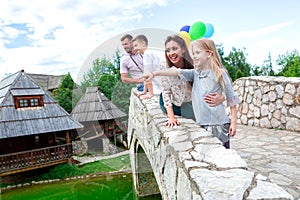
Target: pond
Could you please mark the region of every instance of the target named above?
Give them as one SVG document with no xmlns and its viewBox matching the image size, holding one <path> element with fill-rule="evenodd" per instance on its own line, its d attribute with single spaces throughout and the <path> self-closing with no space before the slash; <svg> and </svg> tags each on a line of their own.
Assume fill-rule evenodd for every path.
<svg viewBox="0 0 300 200">
<path fill-rule="evenodd" d="M 4 191 L 0 195 L 0 200 L 17 200 L 21 199 L 32 200 L 91 200 L 95 199 L 104 200 L 161 200 L 161 195 L 155 195 L 141 198 L 137 198 L 134 189 L 132 177 L 132 174 L 123 174 L 121 175 L 107 175 L 99 177 L 80 179 L 68 181 L 63 181 L 52 183 L 35 185 Z"/>
</svg>

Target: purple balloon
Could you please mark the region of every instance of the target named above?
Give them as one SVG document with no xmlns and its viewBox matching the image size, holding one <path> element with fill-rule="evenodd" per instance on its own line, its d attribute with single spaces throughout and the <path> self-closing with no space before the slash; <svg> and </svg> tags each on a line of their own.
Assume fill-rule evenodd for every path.
<svg viewBox="0 0 300 200">
<path fill-rule="evenodd" d="M 180 31 L 184 31 L 188 33 L 189 33 L 190 26 L 188 25 L 183 26 L 180 30 Z"/>
</svg>

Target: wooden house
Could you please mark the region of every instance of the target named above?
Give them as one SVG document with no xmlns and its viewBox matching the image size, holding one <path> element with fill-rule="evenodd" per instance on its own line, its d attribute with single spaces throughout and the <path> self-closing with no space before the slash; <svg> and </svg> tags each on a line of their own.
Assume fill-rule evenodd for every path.
<svg viewBox="0 0 300 200">
<path fill-rule="evenodd" d="M 58 89 L 63 79 L 64 75 L 55 75 L 39 74 L 27 73 L 30 77 L 38 83 L 45 91 L 49 91 L 51 95 L 52 94 L 53 94 L 55 89 Z M 82 94 L 80 86 L 74 82 L 74 84 L 73 93 L 77 94 L 79 96 L 83 95 Z"/>
<path fill-rule="evenodd" d="M 43 90 L 40 85 L 22 70 L 3 79 L 0 83 L 0 176 L 16 173 L 58 164 L 69 161 L 72 156 L 72 146 L 71 141 L 75 138 L 74 134 L 76 129 L 84 127 L 80 123 L 73 119 L 51 96 L 48 92 Z"/>
<path fill-rule="evenodd" d="M 63 75 L 54 75 L 36 74 L 28 73 L 28 75 L 38 83 L 43 89 L 52 93 L 53 93 L 53 90 L 57 89 L 62 81 Z"/>
<path fill-rule="evenodd" d="M 71 112 L 71 116 L 76 120 L 84 125 L 84 128 L 78 131 L 79 136 L 86 139 L 93 138 L 93 142 L 88 140 L 88 145 L 95 142 L 97 136 L 101 136 L 105 135 L 107 137 L 116 137 L 117 134 L 123 134 L 124 132 L 118 128 L 118 125 L 115 120 L 126 116 L 126 114 L 116 107 L 103 93 L 98 90 L 98 87 L 88 87 L 85 93 L 78 102 Z M 98 141 L 101 143 L 101 140 Z"/>
</svg>

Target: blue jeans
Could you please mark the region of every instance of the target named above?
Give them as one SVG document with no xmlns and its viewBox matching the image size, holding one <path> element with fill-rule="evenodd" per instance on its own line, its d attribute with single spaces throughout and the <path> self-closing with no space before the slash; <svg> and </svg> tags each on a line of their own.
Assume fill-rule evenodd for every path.
<svg viewBox="0 0 300 200">
<path fill-rule="evenodd" d="M 193 113 L 192 103 L 190 102 L 183 102 L 181 106 L 177 106 L 172 103 L 172 108 L 175 115 L 182 116 L 186 118 L 195 120 L 194 111 Z M 164 113 L 167 113 L 165 106 L 164 108 L 164 103 L 162 95 L 162 92 L 160 95 L 159 101 L 160 107 Z"/>
<path fill-rule="evenodd" d="M 137 85 L 137 90 L 141 92 L 144 90 L 144 85 L 145 84 L 141 83 Z"/>
</svg>

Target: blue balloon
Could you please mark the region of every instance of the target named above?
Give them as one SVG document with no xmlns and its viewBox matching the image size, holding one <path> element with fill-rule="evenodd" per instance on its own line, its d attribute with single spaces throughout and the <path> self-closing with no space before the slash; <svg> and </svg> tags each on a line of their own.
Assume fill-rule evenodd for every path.
<svg viewBox="0 0 300 200">
<path fill-rule="evenodd" d="M 212 24 L 208 23 L 204 24 L 206 25 L 206 31 L 203 37 L 205 38 L 209 38 L 213 35 L 214 31 L 214 28 Z"/>
<path fill-rule="evenodd" d="M 184 31 L 188 33 L 189 33 L 190 26 L 188 25 L 183 26 L 180 30 L 180 31 Z"/>
</svg>

